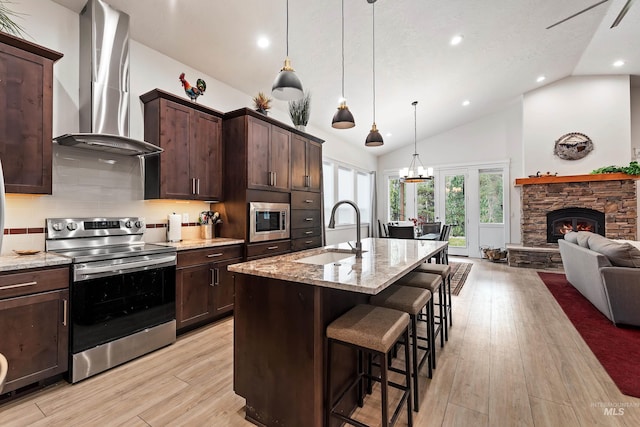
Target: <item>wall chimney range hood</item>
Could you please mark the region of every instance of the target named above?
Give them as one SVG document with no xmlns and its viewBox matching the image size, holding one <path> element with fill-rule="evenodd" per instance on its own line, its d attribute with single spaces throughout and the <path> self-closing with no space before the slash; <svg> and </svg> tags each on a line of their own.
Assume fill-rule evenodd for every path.
<svg viewBox="0 0 640 427">
<path fill-rule="evenodd" d="M 129 15 L 113 8 L 102 0 L 89 0 L 80 14 L 80 67 L 79 118 L 80 132 L 62 135 L 52 140 L 60 145 L 77 147 L 130 156 L 144 156 L 162 153 L 161 148 L 145 141 L 136 140 L 129 137 Z"/>
</svg>

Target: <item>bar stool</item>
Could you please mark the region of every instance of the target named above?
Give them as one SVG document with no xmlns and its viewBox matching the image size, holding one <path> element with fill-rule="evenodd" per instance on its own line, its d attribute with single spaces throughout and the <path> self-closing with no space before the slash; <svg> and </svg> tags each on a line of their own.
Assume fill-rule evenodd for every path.
<svg viewBox="0 0 640 427">
<path fill-rule="evenodd" d="M 452 309 L 451 286 L 451 274 L 452 270 L 450 265 L 446 264 L 441 264 L 423 263 L 413 271 L 419 272 L 437 274 L 441 276 L 446 289 L 446 292 L 444 296 L 444 301 L 446 309 L 446 313 L 449 322 L 449 326 L 452 326 Z M 445 340 L 448 341 L 448 331 L 449 329 L 448 325 L 445 329 Z"/>
<path fill-rule="evenodd" d="M 432 352 L 433 340 L 431 336 L 432 327 L 427 326 L 427 333 L 426 337 L 418 337 L 417 320 L 418 316 L 425 307 L 427 310 L 427 318 L 434 319 L 430 312 L 430 301 L 432 296 L 430 290 L 414 287 L 393 285 L 380 293 L 370 298 L 370 304 L 377 306 L 398 310 L 402 311 L 409 314 L 411 323 L 411 335 L 413 374 L 414 388 L 413 392 L 414 402 L 414 411 L 419 412 L 418 373 L 425 361 L 428 361 L 428 377 L 432 379 Z M 418 345 L 418 338 L 427 342 L 427 347 Z M 425 351 L 418 363 L 418 349 Z M 409 345 L 406 341 L 405 346 Z"/>
<path fill-rule="evenodd" d="M 446 313 L 443 308 L 444 304 L 442 288 L 442 279 L 440 275 L 429 273 L 411 272 L 397 281 L 396 285 L 416 287 L 429 290 L 433 296 L 430 301 L 431 311 L 431 315 L 424 318 L 419 317 L 419 320 L 425 321 L 428 325 L 432 325 L 432 336 L 435 344 L 435 338 L 440 334 L 441 347 L 444 347 L 444 334 L 443 329 L 446 325 Z M 434 305 L 434 297 L 436 290 L 438 293 L 438 301 L 439 311 L 438 315 L 435 314 Z M 436 354 L 435 345 L 432 345 L 432 368 L 436 369 Z"/>
<path fill-rule="evenodd" d="M 387 360 L 389 351 L 399 339 L 404 339 L 405 344 L 409 342 L 409 315 L 401 311 L 364 304 L 356 306 L 327 326 L 326 333 L 328 340 L 328 348 L 326 388 L 326 424 L 329 425 L 332 416 L 337 418 L 346 423 L 362 427 L 367 425 L 334 411 L 344 397 L 354 386 L 358 385 L 358 405 L 363 406 L 363 378 L 381 382 L 382 422 L 383 427 L 393 426 L 397 420 L 403 404 L 407 405 L 408 426 L 412 426 L 410 362 L 409 348 L 405 345 L 405 386 L 388 381 Z M 331 384 L 331 367 L 332 349 L 335 342 L 355 348 L 358 352 L 358 374 L 356 379 L 341 393 L 336 401 L 333 400 Z M 374 376 L 364 373 L 363 365 L 363 353 L 369 354 L 380 357 L 380 377 Z M 404 391 L 390 421 L 388 414 L 388 385 Z"/>
</svg>

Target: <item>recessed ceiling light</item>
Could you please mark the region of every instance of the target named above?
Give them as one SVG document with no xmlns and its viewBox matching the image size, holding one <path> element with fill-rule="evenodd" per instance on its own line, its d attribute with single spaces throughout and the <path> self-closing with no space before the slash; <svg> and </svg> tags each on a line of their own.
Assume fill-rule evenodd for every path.
<svg viewBox="0 0 640 427">
<path fill-rule="evenodd" d="M 389 132 L 385 134 L 385 136 L 390 137 L 392 136 L 392 133 Z"/>
<path fill-rule="evenodd" d="M 263 49 L 267 48 L 270 44 L 270 42 L 268 38 L 264 37 L 259 37 L 257 41 L 258 48 L 259 47 Z"/>
<path fill-rule="evenodd" d="M 613 63 L 614 68 L 615 67 L 621 67 L 626 63 L 622 60 L 618 60 Z"/>
<path fill-rule="evenodd" d="M 463 36 L 461 35 L 456 35 L 451 39 L 450 44 L 454 46 L 460 44 L 463 40 Z"/>
<path fill-rule="evenodd" d="M 470 101 L 469 100 L 465 100 L 462 102 L 462 106 L 466 106 L 470 105 Z"/>
<path fill-rule="evenodd" d="M 540 83 L 544 81 L 547 78 L 543 75 L 539 75 L 541 76 L 537 77 L 536 82 Z"/>
</svg>

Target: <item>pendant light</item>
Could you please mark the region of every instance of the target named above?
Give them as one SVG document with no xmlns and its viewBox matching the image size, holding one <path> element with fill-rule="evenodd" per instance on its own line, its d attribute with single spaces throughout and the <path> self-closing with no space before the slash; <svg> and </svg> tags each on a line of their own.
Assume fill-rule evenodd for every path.
<svg viewBox="0 0 640 427">
<path fill-rule="evenodd" d="M 401 182 L 410 183 L 418 183 L 427 181 L 433 179 L 433 168 L 425 168 L 420 160 L 419 155 L 417 152 L 417 106 L 418 100 L 411 103 L 414 107 L 414 153 L 410 164 L 408 168 L 402 168 L 399 172 Z"/>
<path fill-rule="evenodd" d="M 332 128 L 342 129 L 353 128 L 355 124 L 354 118 L 347 105 L 344 95 L 344 25 L 344 0 L 342 0 L 342 70 L 342 96 L 338 110 L 334 115 L 332 121 Z"/>
<path fill-rule="evenodd" d="M 289 50 L 289 2 L 287 0 L 286 5 L 286 56 L 283 67 L 274 81 L 272 88 L 272 94 L 275 98 L 288 101 L 297 100 L 303 97 L 304 94 L 302 85 L 294 70 L 291 66 L 290 60 L 288 56 Z"/>
<path fill-rule="evenodd" d="M 365 142 L 365 146 L 370 147 L 380 146 L 384 144 L 382 136 L 378 130 L 375 121 L 375 0 L 366 0 L 372 4 L 372 25 L 373 67 L 372 66 L 373 72 L 373 122 L 372 127 L 367 137 Z"/>
</svg>

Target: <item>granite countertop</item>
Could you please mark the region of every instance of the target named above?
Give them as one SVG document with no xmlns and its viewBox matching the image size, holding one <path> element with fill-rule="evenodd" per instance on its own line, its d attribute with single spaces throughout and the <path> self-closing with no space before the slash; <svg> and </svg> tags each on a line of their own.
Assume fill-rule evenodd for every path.
<svg viewBox="0 0 640 427">
<path fill-rule="evenodd" d="M 240 239 L 224 238 L 216 238 L 212 239 L 199 239 L 183 240 L 179 242 L 157 242 L 153 244 L 173 247 L 180 251 L 194 249 L 215 247 L 218 246 L 226 246 L 236 244 L 244 244 L 244 240 Z"/>
<path fill-rule="evenodd" d="M 42 252 L 32 255 L 8 255 L 0 257 L 0 272 L 35 268 L 48 267 L 70 264 L 71 262 L 71 258 L 51 253 Z"/>
<path fill-rule="evenodd" d="M 363 253 L 362 259 L 356 259 L 354 255 L 343 254 L 348 258 L 322 265 L 302 263 L 297 260 L 315 255 L 338 250 L 350 250 L 349 244 L 345 243 L 260 259 L 253 261 L 230 265 L 227 270 L 239 273 L 350 291 L 368 294 L 377 294 L 435 254 L 447 246 L 448 242 L 422 240 L 379 238 L 362 239 Z"/>
</svg>

